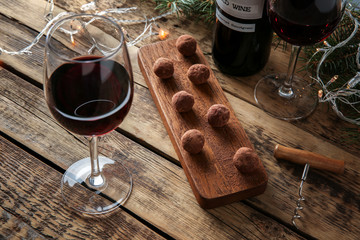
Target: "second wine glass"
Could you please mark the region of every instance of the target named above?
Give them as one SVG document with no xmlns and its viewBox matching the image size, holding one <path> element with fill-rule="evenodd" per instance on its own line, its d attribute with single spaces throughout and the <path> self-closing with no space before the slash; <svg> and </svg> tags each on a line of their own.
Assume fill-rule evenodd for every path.
<svg viewBox="0 0 360 240">
<path fill-rule="evenodd" d="M 302 46 L 311 45 L 324 40 L 335 30 L 343 15 L 346 1 L 342 0 L 269 0 L 267 8 L 269 19 L 274 31 L 286 42 L 293 44 L 288 69 L 286 74 L 275 74 L 266 76 L 259 81 L 255 87 L 254 96 L 257 103 L 267 113 L 274 117 L 285 120 L 296 120 L 306 117 L 312 113 L 316 107 L 317 103 L 317 93 L 310 82 L 295 75 L 296 64 Z"/>
</svg>

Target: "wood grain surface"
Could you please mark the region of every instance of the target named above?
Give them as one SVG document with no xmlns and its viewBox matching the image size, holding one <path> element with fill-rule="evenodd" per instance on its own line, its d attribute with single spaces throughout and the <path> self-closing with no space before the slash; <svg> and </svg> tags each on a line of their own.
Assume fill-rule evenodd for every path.
<svg viewBox="0 0 360 240">
<path fill-rule="evenodd" d="M 171 140 L 197 200 L 202 208 L 213 208 L 255 196 L 264 192 L 267 184 L 267 175 L 261 163 L 256 171 L 252 173 L 243 173 L 238 170 L 233 163 L 233 156 L 240 147 L 248 147 L 255 151 L 242 126 L 236 117 L 217 80 L 211 70 L 209 79 L 206 83 L 198 85 L 193 84 L 187 77 L 187 71 L 194 64 L 202 64 L 210 68 L 199 46 L 193 56 L 185 57 L 178 51 L 175 45 L 177 38 L 141 47 L 138 56 L 139 65 L 168 132 Z M 205 146 L 199 154 L 191 154 L 182 147 L 181 139 L 184 133 L 191 129 L 197 129 L 205 136 Z M 207 120 L 207 111 L 213 104 L 222 104 L 230 110 L 230 120 L 224 127 L 211 127 Z M 191 111 L 184 113 L 179 113 L 174 107 L 171 100 L 174 94 L 183 89 L 194 96 L 195 103 Z M 169 58 L 174 64 L 174 75 L 168 79 L 162 79 L 156 76 L 153 70 L 154 62 L 161 57 Z M 258 160 L 253 158 L 253 162 Z"/>
<path fill-rule="evenodd" d="M 198 204 L 189 186 L 183 169 L 117 132 L 112 132 L 102 139 L 100 146 L 100 154 L 122 162 L 132 174 L 134 183 L 133 192 L 124 207 L 129 211 L 172 237 L 176 239 L 232 239 L 251 238 L 255 236 L 270 238 L 275 236 L 280 237 L 286 232 L 285 236 L 289 239 L 302 239 L 300 236 L 281 224 L 241 202 L 210 210 L 205 212 Z M 38 154 L 48 160 L 50 164 L 54 164 L 64 170 L 74 162 L 89 155 L 85 139 L 71 134 L 57 123 L 51 116 L 48 110 L 41 90 L 4 69 L 0 69 L 0 109 L 2 113 L 0 117 L 0 124 L 2 132 Z M 60 179 L 51 191 L 59 190 Z M 23 214 L 28 215 L 33 213 L 26 210 Z M 40 205 L 38 212 L 43 208 Z M 157 107 L 153 106 L 155 113 Z"/>
<path fill-rule="evenodd" d="M 59 172 L 15 146 L 5 139 L 0 136 L 0 148 L 2 153 L 0 156 L 0 169 L 1 173 L 0 178 L 1 189 L 0 194 L 0 201 L 2 213 L 0 233 L 0 237 L 7 239 L 13 238 L 24 239 L 42 239 L 57 238 L 70 239 L 76 236 L 77 239 L 161 239 L 163 238 L 135 219 L 130 215 L 120 209 L 113 214 L 104 218 L 85 218 L 70 211 L 62 201 L 59 184 L 62 176 Z"/>
<path fill-rule="evenodd" d="M 102 141 L 101 153 L 110 157 L 132 156 L 126 162 L 136 178 L 133 194 L 125 206 L 132 215 L 176 239 L 294 239 L 303 238 L 332 239 L 357 239 L 360 234 L 360 189 L 358 185 L 360 181 L 359 146 L 346 141 L 345 129 L 355 127 L 341 120 L 324 104 L 320 105 L 312 116 L 306 119 L 290 123 L 271 118 L 255 106 L 253 96 L 253 89 L 258 79 L 270 72 L 285 71 L 289 55 L 287 49 L 273 48 L 268 64 L 261 72 L 253 76 L 244 78 L 227 76 L 216 69 L 211 58 L 211 27 L 174 15 L 156 21 L 163 27 L 170 31 L 172 38 L 189 32 L 196 38 L 204 53 L 205 57 L 210 65 L 237 117 L 257 151 L 269 176 L 267 190 L 260 196 L 214 209 L 202 210 L 196 202 L 183 171 L 179 166 L 178 158 L 137 64 L 137 48 L 159 40 L 155 36 L 148 38 L 135 47 L 130 48 L 136 84 L 134 103 L 130 112 L 118 131 L 111 134 Z M 51 118 L 44 101 L 41 88 L 44 37 L 34 48 L 32 55 L 16 56 L 0 54 L 1 65 L 12 72 L 1 69 L 0 110 L 0 132 L 30 153 L 36 153 L 51 165 L 65 170 L 73 162 L 88 155 L 86 140 L 70 134 Z M 23 0 L 6 1 L 0 0 L 0 43 L 3 48 L 17 50 L 29 44 L 46 23 L 43 18 L 46 1 L 40 0 L 27 1 Z M 273 148 L 278 143 L 283 145 L 311 151 L 332 158 L 345 160 L 345 173 L 340 176 L 311 168 L 304 188 L 305 204 L 298 230 L 289 225 L 295 205 L 299 183 L 303 167 L 284 161 L 273 159 Z M 50 194 L 44 193 L 49 196 L 46 201 L 38 202 L 37 209 L 20 207 L 26 202 L 14 194 L 11 207 L 3 208 L 3 203 L 8 201 L 7 194 L 2 195 L 0 229 L 2 235 L 17 238 L 41 235 L 43 229 L 29 223 L 47 218 L 41 212 L 52 199 Z M 141 19 L 145 15 L 151 17 L 157 15 L 152 1 L 117 1 L 119 7 L 139 6 L 140 10 L 132 15 L 133 19 Z M 54 12 L 69 11 L 80 12 L 79 8 L 87 0 L 58 0 Z M 133 24 L 125 27 L 131 36 L 135 36 L 143 31 L 144 24 Z M 54 217 L 48 224 L 57 225 L 59 215 L 54 212 Z M 0 183 L 0 194 L 10 182 Z M 10 179 L 16 178 L 16 172 L 9 172 Z M 88 232 L 88 225 L 81 225 L 82 231 Z M 108 231 L 104 225 L 102 231 Z M 70 238 L 76 238 L 75 232 Z"/>
</svg>

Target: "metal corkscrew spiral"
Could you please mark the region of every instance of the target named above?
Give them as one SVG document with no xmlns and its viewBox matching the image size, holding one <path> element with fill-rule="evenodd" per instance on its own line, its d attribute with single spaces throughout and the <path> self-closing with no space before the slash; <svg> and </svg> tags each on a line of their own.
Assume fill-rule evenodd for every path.
<svg viewBox="0 0 360 240">
<path fill-rule="evenodd" d="M 291 220 L 293 225 L 297 228 L 298 228 L 295 221 L 296 219 L 300 219 L 302 217 L 299 215 L 299 211 L 302 210 L 303 210 L 304 207 L 301 204 L 302 201 L 305 201 L 305 197 L 302 194 L 303 186 L 306 180 L 310 165 L 308 164 L 306 164 L 304 168 L 299 189 L 299 197 L 297 201 L 296 202 L 296 207 L 294 211 L 294 214 Z"/>
<path fill-rule="evenodd" d="M 286 147 L 281 145 L 277 144 L 274 150 L 274 157 L 277 159 L 281 159 L 289 161 L 294 163 L 301 164 L 305 164 L 303 172 L 299 189 L 299 197 L 296 203 L 296 207 L 294 211 L 294 214 L 291 220 L 292 224 L 297 228 L 299 227 L 296 224 L 295 220 L 301 218 L 299 211 L 303 210 L 303 206 L 300 204 L 306 199 L 302 194 L 304 184 L 307 177 L 310 166 L 311 164 L 312 168 L 329 171 L 338 174 L 344 173 L 344 161 L 336 159 L 329 158 L 319 154 L 310 152 L 303 150 Z"/>
</svg>

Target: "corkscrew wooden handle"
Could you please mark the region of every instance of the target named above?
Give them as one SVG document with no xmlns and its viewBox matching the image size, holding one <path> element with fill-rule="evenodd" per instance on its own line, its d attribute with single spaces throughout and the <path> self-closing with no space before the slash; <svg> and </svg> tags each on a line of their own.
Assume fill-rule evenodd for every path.
<svg viewBox="0 0 360 240">
<path fill-rule="evenodd" d="M 309 163 L 312 168 L 316 168 L 318 169 L 330 171 L 341 175 L 344 171 L 344 161 L 330 158 L 326 157 L 322 155 L 303 150 L 286 147 L 281 145 L 277 144 L 274 150 L 274 158 L 286 160 L 299 164 L 304 164 Z"/>
</svg>

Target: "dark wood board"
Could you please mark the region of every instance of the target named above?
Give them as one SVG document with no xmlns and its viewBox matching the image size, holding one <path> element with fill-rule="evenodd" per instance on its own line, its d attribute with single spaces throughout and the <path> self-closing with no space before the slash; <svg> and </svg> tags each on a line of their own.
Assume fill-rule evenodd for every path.
<svg viewBox="0 0 360 240">
<path fill-rule="evenodd" d="M 200 48 L 197 47 L 196 54 L 190 57 L 185 57 L 177 51 L 175 45 L 176 39 L 146 45 L 140 49 L 138 55 L 139 65 L 174 147 L 196 198 L 202 208 L 213 208 L 258 195 L 264 192 L 267 184 L 267 174 L 262 164 L 256 172 L 244 174 L 238 171 L 232 161 L 233 156 L 240 147 L 253 147 L 240 123 L 236 117 L 232 108 L 225 96 L 222 89 L 212 71 L 210 69 L 210 78 L 206 84 L 196 85 L 189 81 L 187 77 L 187 71 L 190 66 L 197 63 L 205 64 L 210 68 Z M 190 154 L 182 148 L 180 139 L 185 132 L 190 129 L 197 129 L 204 133 L 205 143 L 203 150 L 198 154 Z M 226 126 L 219 128 L 213 128 L 208 124 L 206 116 L 207 110 L 214 104 L 222 104 L 230 108 L 230 120 Z M 184 113 L 178 113 L 171 104 L 171 97 L 180 90 L 184 90 L 194 95 L 195 103 L 191 111 Z M 153 64 L 160 57 L 165 57 L 173 60 L 175 71 L 173 77 L 168 79 L 160 79 L 153 73 Z"/>
</svg>

